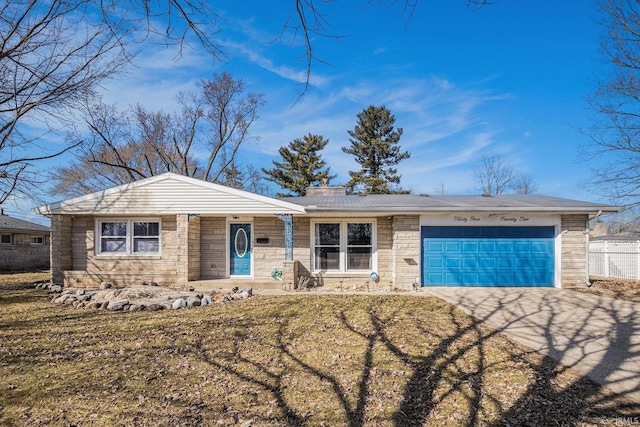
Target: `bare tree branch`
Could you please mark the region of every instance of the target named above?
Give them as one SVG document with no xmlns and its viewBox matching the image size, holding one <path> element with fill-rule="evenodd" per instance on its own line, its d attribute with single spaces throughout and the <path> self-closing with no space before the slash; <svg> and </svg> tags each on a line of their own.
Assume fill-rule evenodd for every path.
<svg viewBox="0 0 640 427">
<path fill-rule="evenodd" d="M 213 80 L 200 82 L 201 95 L 180 94 L 177 101 L 181 108 L 180 112 L 171 114 L 147 110 L 139 105 L 121 113 L 113 106 L 98 104 L 87 105 L 86 120 L 89 133 L 70 133 L 69 140 L 77 143 L 82 142 L 75 161 L 71 165 L 56 168 L 53 174 L 54 193 L 71 196 L 105 188 L 113 184 L 117 185 L 166 172 L 172 172 L 220 183 L 231 166 L 239 172 L 242 167 L 236 164 L 236 155 L 242 143 L 249 138 L 249 128 L 257 116 L 257 109 L 264 104 L 261 94 L 252 94 L 242 97 L 243 84 L 241 80 L 235 80 L 227 73 L 215 75 Z M 259 189 L 252 170 L 247 170 L 247 183 Z M 201 159 L 202 153 L 210 153 L 205 159 Z"/>
<path fill-rule="evenodd" d="M 598 2 L 604 17 L 602 24 L 606 27 L 601 43 L 603 56 L 609 64 L 608 72 L 602 74 L 596 90 L 589 99 L 589 105 L 596 115 L 593 125 L 583 132 L 591 138 L 591 144 L 583 149 L 583 153 L 588 160 L 598 159 L 599 163 L 605 158 L 607 163 L 593 171 L 594 180 L 588 185 L 593 189 L 603 195 L 630 206 L 640 204 L 640 6 L 637 2 L 628 0 L 602 0 Z"/>
</svg>

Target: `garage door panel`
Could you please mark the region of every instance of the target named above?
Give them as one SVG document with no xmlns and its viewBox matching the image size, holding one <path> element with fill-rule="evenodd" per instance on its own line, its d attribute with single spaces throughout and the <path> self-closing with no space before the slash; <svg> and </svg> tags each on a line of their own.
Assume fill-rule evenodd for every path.
<svg viewBox="0 0 640 427">
<path fill-rule="evenodd" d="M 481 241 L 480 244 L 480 251 L 484 253 L 488 253 L 488 254 L 497 252 L 496 251 L 496 246 L 495 242 L 491 241 Z"/>
<path fill-rule="evenodd" d="M 430 268 L 442 268 L 444 265 L 443 258 L 439 257 L 428 257 L 426 260 L 426 265 Z"/>
<path fill-rule="evenodd" d="M 513 253 L 514 251 L 514 243 L 510 241 L 501 241 L 496 244 L 497 246 L 497 252 L 500 253 Z"/>
<path fill-rule="evenodd" d="M 459 258 L 453 258 L 449 257 L 444 259 L 444 263 L 447 268 L 456 268 L 456 269 L 461 267 L 461 259 Z"/>
<path fill-rule="evenodd" d="M 554 280 L 555 234 L 554 227 L 422 227 L 423 249 L 423 285 L 436 286 L 553 286 Z"/>
<path fill-rule="evenodd" d="M 464 258 L 462 263 L 462 267 L 465 268 L 478 268 L 479 260 L 476 258 Z"/>
<path fill-rule="evenodd" d="M 479 267 L 485 269 L 491 269 L 495 268 L 496 264 L 496 262 L 495 258 L 489 258 L 485 256 L 479 258 Z"/>
<path fill-rule="evenodd" d="M 531 252 L 534 253 L 547 254 L 550 250 L 550 246 L 553 244 L 549 242 L 537 242 L 533 241 L 535 242 L 531 242 Z"/>
<path fill-rule="evenodd" d="M 444 242 L 440 241 L 434 241 L 432 240 L 427 243 L 427 248 L 429 253 L 444 253 Z"/>
<path fill-rule="evenodd" d="M 465 253 L 471 253 L 473 254 L 478 253 L 479 243 L 480 242 L 474 241 L 464 241 L 462 244 L 462 251 Z"/>
<path fill-rule="evenodd" d="M 444 241 L 444 251 L 447 253 L 461 253 L 461 242 L 456 242 Z"/>
</svg>

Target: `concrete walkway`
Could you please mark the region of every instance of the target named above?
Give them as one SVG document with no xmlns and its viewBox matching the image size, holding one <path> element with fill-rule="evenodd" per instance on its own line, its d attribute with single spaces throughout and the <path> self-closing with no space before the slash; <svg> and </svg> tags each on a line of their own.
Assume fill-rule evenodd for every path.
<svg viewBox="0 0 640 427">
<path fill-rule="evenodd" d="M 417 294 L 427 294 L 439 297 L 503 332 L 511 338 L 532 348 L 586 375 L 592 379 L 635 401 L 640 402 L 640 304 L 561 289 L 547 288 L 424 288 Z"/>
</svg>

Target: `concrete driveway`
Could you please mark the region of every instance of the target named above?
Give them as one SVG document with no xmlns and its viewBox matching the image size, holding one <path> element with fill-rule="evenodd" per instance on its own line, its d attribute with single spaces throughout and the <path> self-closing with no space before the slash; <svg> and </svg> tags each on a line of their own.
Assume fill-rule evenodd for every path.
<svg viewBox="0 0 640 427">
<path fill-rule="evenodd" d="M 439 297 L 457 306 L 469 314 L 502 331 L 512 338 L 584 374 L 607 387 L 640 403 L 640 304 L 555 288 L 470 288 L 452 287 L 448 288 L 422 288 L 421 292 Z"/>
</svg>

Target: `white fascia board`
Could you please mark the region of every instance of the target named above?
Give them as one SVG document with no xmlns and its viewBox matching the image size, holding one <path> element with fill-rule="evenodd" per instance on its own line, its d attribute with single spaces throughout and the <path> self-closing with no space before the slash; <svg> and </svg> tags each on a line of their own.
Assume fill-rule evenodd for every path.
<svg viewBox="0 0 640 427">
<path fill-rule="evenodd" d="M 33 208 L 34 212 L 44 215 L 71 213 L 78 214 L 82 213 L 95 214 L 98 212 L 84 212 L 71 209 L 74 205 L 93 200 L 100 200 L 111 195 L 124 192 L 170 179 L 221 193 L 237 196 L 282 209 L 284 213 L 290 213 L 303 214 L 306 212 L 304 207 L 300 205 L 253 193 L 242 190 L 230 188 L 225 186 L 208 182 L 201 180 L 169 172 L 164 174 L 151 177 L 92 193 Z M 194 205 L 192 213 L 198 213 L 198 208 Z"/>
</svg>

